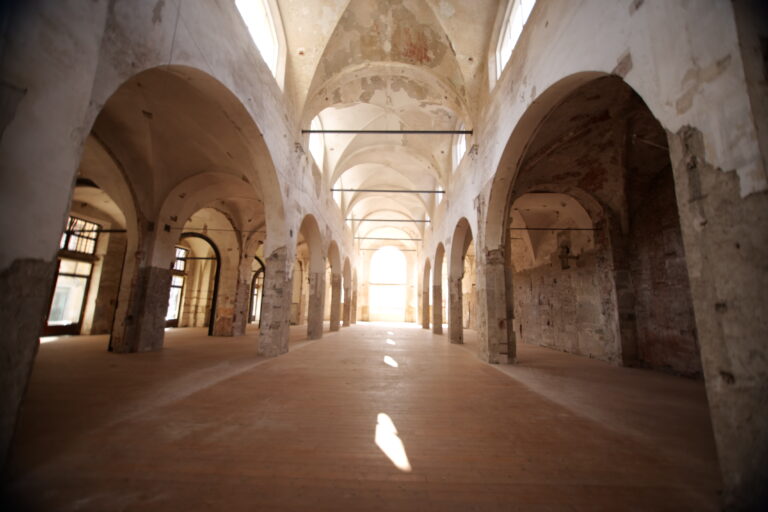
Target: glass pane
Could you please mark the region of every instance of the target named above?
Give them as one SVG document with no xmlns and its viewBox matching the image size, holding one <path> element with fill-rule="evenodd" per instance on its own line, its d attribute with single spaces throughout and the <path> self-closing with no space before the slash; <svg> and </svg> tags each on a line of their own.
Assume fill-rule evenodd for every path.
<svg viewBox="0 0 768 512">
<path fill-rule="evenodd" d="M 67 228 L 68 233 L 65 233 L 62 237 L 60 248 L 92 255 L 95 251 L 98 234 L 99 225 L 94 223 L 73 217 L 69 217 Z"/>
<path fill-rule="evenodd" d="M 59 267 L 59 272 L 67 274 L 74 274 L 76 267 L 77 263 L 75 260 L 61 259 Z"/>
<path fill-rule="evenodd" d="M 75 271 L 74 273 L 80 276 L 88 277 L 91 272 L 92 264 L 87 262 L 77 262 L 76 265 Z"/>
<path fill-rule="evenodd" d="M 181 296 L 181 288 L 171 287 L 169 296 L 169 300 L 168 307 L 166 315 L 166 320 L 174 320 L 178 319 L 179 308 Z"/>
<path fill-rule="evenodd" d="M 75 324 L 79 322 L 81 312 L 87 284 L 87 279 L 82 277 L 59 276 L 57 280 L 54 295 L 48 320 L 48 325 L 66 325 Z"/>
<path fill-rule="evenodd" d="M 172 286 L 175 287 L 182 287 L 184 282 L 184 278 L 181 276 L 172 276 Z"/>
<path fill-rule="evenodd" d="M 188 250 L 184 249 L 185 248 L 176 247 L 176 252 L 175 256 L 176 258 L 174 262 L 174 270 L 184 271 L 186 266 L 186 262 L 185 258 L 187 258 Z"/>
<path fill-rule="evenodd" d="M 277 36 L 275 32 L 273 20 L 268 6 L 264 0 L 236 0 L 235 3 L 249 31 L 252 38 L 265 62 L 274 76 L 276 75 L 279 51 Z"/>
</svg>

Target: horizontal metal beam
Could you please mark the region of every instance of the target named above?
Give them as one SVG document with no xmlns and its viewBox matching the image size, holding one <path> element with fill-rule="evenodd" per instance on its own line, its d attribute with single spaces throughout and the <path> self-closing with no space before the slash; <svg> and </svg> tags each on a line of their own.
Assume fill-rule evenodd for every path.
<svg viewBox="0 0 768 512">
<path fill-rule="evenodd" d="M 472 135 L 474 130 L 377 130 L 351 129 L 353 130 L 345 129 L 338 130 L 332 129 L 301 129 L 302 134 L 322 133 L 339 134 L 425 134 L 429 135 L 452 134 L 463 134 Z"/>
<path fill-rule="evenodd" d="M 379 248 L 361 248 L 358 250 L 363 251 L 377 251 L 381 249 Z M 403 249 L 397 248 L 402 252 L 417 252 L 417 250 L 415 249 Z"/>
<path fill-rule="evenodd" d="M 516 230 L 539 231 L 599 231 L 599 228 L 576 228 L 560 227 L 562 228 L 554 227 L 547 228 L 539 227 L 510 227 L 509 230 Z"/>
<path fill-rule="evenodd" d="M 69 234 L 84 233 L 126 233 L 126 229 L 95 229 L 97 230 L 89 229 L 78 229 L 74 230 L 65 230 L 65 233 Z"/>
<path fill-rule="evenodd" d="M 443 194 L 446 192 L 443 190 L 413 190 L 391 189 L 359 189 L 337 188 L 331 188 L 330 190 L 333 192 L 367 192 L 390 193 L 422 193 Z"/>
<path fill-rule="evenodd" d="M 402 241 L 422 241 L 422 239 L 420 238 L 390 238 L 368 237 L 354 237 L 354 239 L 359 240 L 379 240 Z"/>
<path fill-rule="evenodd" d="M 349 221 L 370 222 L 403 222 L 424 223 L 428 223 L 432 221 L 428 220 L 404 219 L 366 219 L 346 218 L 345 220 Z"/>
</svg>

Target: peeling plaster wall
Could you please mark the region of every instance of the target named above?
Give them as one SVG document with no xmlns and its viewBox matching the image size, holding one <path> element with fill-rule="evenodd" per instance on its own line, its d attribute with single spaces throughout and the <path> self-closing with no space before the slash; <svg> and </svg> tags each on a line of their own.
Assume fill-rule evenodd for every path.
<svg viewBox="0 0 768 512">
<path fill-rule="evenodd" d="M 619 340 L 616 318 L 616 296 L 611 272 L 610 253 L 602 248 L 582 255 L 569 269 L 560 269 L 560 263 L 554 255 L 551 264 L 515 273 L 513 278 L 515 315 L 513 327 L 519 341 L 616 363 L 620 359 Z"/>
<path fill-rule="evenodd" d="M 351 236 L 329 194 L 314 182 L 310 165 L 299 144 L 299 123 L 256 49 L 232 2 L 138 3 L 126 0 L 84 2 L 42 0 L 14 5 L 5 35 L 2 68 L 3 118 L 0 173 L 3 195 L 0 235 L 15 244 L 1 244 L 0 261 L 5 291 L 26 283 L 24 316 L 14 313 L 0 319 L 3 330 L 9 333 L 3 346 L 8 366 L 0 371 L 7 379 L 3 386 L 2 407 L 4 421 L 0 433 L 0 450 L 6 451 L 37 344 L 37 335 L 49 293 L 53 264 L 83 146 L 99 112 L 118 87 L 143 70 L 163 66 L 185 66 L 209 75 L 231 92 L 257 126 L 262 128 L 263 140 L 252 141 L 264 148 L 249 172 L 249 183 L 258 183 L 266 200 L 267 232 L 264 255 L 282 267 L 268 273 L 265 298 L 277 301 L 267 310 L 262 331 L 263 354 L 276 355 L 287 349 L 287 308 L 283 291 L 284 265 L 293 260 L 298 226 L 305 213 L 312 213 L 321 225 L 321 231 L 338 242 L 342 256 L 354 259 Z M 121 304 L 127 309 L 114 345 L 117 350 L 147 350 L 160 348 L 170 279 L 168 268 L 173 239 L 156 230 L 153 209 L 139 203 L 140 239 L 147 240 L 127 255 L 132 262 L 123 278 L 132 286 L 121 292 Z M 142 195 L 141 201 L 162 205 L 165 198 Z M 14 219 L 28 218 L 34 230 Z M 144 341 L 138 346 L 132 346 L 134 338 Z"/>
<path fill-rule="evenodd" d="M 725 503 L 737 510 L 758 502 L 764 494 L 756 482 L 766 480 L 768 420 L 763 412 L 766 381 L 765 331 L 766 301 L 758 296 L 768 271 L 757 261 L 764 261 L 768 241 L 755 233 L 765 233 L 767 179 L 763 152 L 766 137 L 760 134 L 762 103 L 750 100 L 749 90 L 760 89 L 754 78 L 756 56 L 751 43 L 749 59 L 743 62 L 732 3 L 724 0 L 685 3 L 648 0 L 643 2 L 538 1 L 513 56 L 474 123 L 477 154 L 468 154 L 453 177 L 446 198 L 433 216 L 432 229 L 425 234 L 425 256 L 433 256 L 439 243 L 448 243 L 458 219 L 466 216 L 479 241 L 479 273 L 501 249 L 507 193 L 526 145 L 548 111 L 577 86 L 604 74 L 618 74 L 639 94 L 664 128 L 673 135 L 683 162 L 677 163 L 674 148 L 672 157 L 684 244 L 703 364 L 723 473 L 726 481 Z M 481 311 L 490 311 L 495 316 L 481 318 L 481 336 L 493 335 L 484 353 L 492 360 L 506 328 L 495 324 L 504 320 L 492 306 L 499 298 L 498 290 L 480 276 L 477 287 Z M 686 134 L 695 132 L 699 138 L 693 158 L 687 150 Z M 741 12 L 741 24 L 760 25 Z M 743 8 L 758 20 L 755 3 Z M 706 178 L 698 174 L 701 162 L 706 162 Z M 741 30 L 751 42 L 756 34 Z M 600 37 L 594 37 L 595 27 L 600 27 Z M 745 65 L 753 78 L 745 77 Z"/>
</svg>

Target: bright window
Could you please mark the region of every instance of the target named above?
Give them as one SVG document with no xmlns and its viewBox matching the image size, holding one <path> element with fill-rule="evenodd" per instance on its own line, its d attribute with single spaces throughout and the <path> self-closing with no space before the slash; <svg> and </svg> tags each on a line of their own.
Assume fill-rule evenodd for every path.
<svg viewBox="0 0 768 512">
<path fill-rule="evenodd" d="M 407 261 L 402 251 L 395 247 L 385 246 L 375 252 L 371 259 L 369 274 L 369 297 L 370 319 L 374 321 L 395 321 L 400 322 L 405 321 L 406 305 Z"/>
<path fill-rule="evenodd" d="M 466 152 L 467 146 L 467 139 L 466 134 L 458 134 L 454 140 L 453 153 L 453 169 L 455 170 L 459 165 L 462 159 Z M 459 128 L 460 131 L 465 129 L 463 123 Z"/>
<path fill-rule="evenodd" d="M 246 26 L 263 59 L 282 88 L 281 65 L 281 40 L 282 31 L 278 34 L 276 21 L 279 14 L 275 11 L 277 6 L 268 0 L 236 0 L 235 3 Z"/>
<path fill-rule="evenodd" d="M 509 60 L 530 14 L 535 4 L 535 0 L 510 0 L 505 19 L 501 29 L 496 52 L 496 78 L 500 77 Z"/>
<path fill-rule="evenodd" d="M 75 325 L 80 323 L 83 306 L 87 292 L 92 267 L 92 263 L 84 261 L 61 258 L 54 293 L 48 318 L 48 326 L 56 326 Z"/>
<path fill-rule="evenodd" d="M 69 217 L 66 229 L 60 241 L 60 249 L 75 252 L 87 254 L 94 254 L 100 225 L 74 217 Z"/>
<path fill-rule="evenodd" d="M 176 321 L 179 319 L 182 295 L 185 282 L 185 277 L 184 273 L 186 266 L 186 262 L 189 251 L 185 248 L 175 247 L 175 258 L 172 273 L 172 278 L 169 296 L 168 308 L 166 314 L 166 321 Z"/>
<path fill-rule="evenodd" d="M 322 133 L 310 133 L 309 138 L 309 151 L 322 174 L 323 171 L 324 161 L 324 138 Z M 322 125 L 318 117 L 315 117 L 312 121 L 310 126 L 311 130 L 322 130 Z"/>
</svg>

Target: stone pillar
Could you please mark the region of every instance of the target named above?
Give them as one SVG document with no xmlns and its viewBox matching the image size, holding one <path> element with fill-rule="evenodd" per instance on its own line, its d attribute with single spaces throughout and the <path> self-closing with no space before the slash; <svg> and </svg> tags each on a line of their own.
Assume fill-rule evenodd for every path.
<svg viewBox="0 0 768 512">
<path fill-rule="evenodd" d="M 0 272 L 0 324 L 3 330 L 3 339 L 0 345 L 0 413 L 0 466 L 4 460 L 16 423 L 16 417 L 38 347 L 38 337 L 47 312 L 57 261 L 40 261 L 32 259 L 15 260 L 14 263 Z"/>
<path fill-rule="evenodd" d="M 125 259 L 127 242 L 125 234 L 119 233 L 109 234 L 107 250 L 103 260 L 101 274 L 98 285 L 98 292 L 96 298 L 90 334 L 105 334 L 110 332 L 114 319 L 123 265 Z"/>
<path fill-rule="evenodd" d="M 629 250 L 627 236 L 622 233 L 620 225 L 617 219 L 609 217 L 608 221 L 603 221 L 596 226 L 595 237 L 595 246 L 600 247 L 607 247 L 611 255 L 611 274 L 614 284 L 612 292 L 615 293 L 615 300 L 610 301 L 617 306 L 615 311 L 606 311 L 606 316 L 610 320 L 605 327 L 606 331 L 610 329 L 616 332 L 616 342 L 615 347 L 616 359 L 621 361 L 623 366 L 633 366 L 637 364 L 638 352 L 635 290 L 630 269 Z"/>
<path fill-rule="evenodd" d="M 430 322 L 429 299 L 429 290 L 425 287 L 422 291 L 422 314 L 421 312 L 422 320 L 422 329 L 430 329 Z"/>
<path fill-rule="evenodd" d="M 768 272 L 766 268 L 768 256 L 768 193 L 764 191 L 742 197 L 737 172 L 719 169 L 707 162 L 702 133 L 686 125 L 675 134 L 668 134 L 682 232 L 699 344 L 714 432 L 724 484 L 725 510 L 762 510 L 768 498 L 768 408 L 765 401 L 768 394 L 768 347 L 766 340 L 768 312 Z"/>
<path fill-rule="evenodd" d="M 40 332 L 50 301 L 58 247 L 69 209 L 72 187 L 80 160 L 84 141 L 91 123 L 90 100 L 108 8 L 106 2 L 94 3 L 85 10 L 80 2 L 6 2 L 3 8 L 3 57 L 0 63 L 2 127 L 0 131 L 0 213 L 0 330 L 2 337 L 0 344 L 0 467 L 4 463 L 39 341 Z M 47 34 L 47 37 L 32 37 L 33 34 Z M 55 23 L 55 36 L 50 28 Z"/>
<path fill-rule="evenodd" d="M 512 315 L 508 310 L 508 306 L 513 304 L 512 297 L 507 294 L 512 291 L 507 287 L 507 282 L 512 280 L 505 268 L 503 251 L 497 249 L 487 251 L 484 261 L 478 260 L 477 275 L 478 323 L 481 341 L 481 347 L 480 358 L 490 363 L 499 363 L 514 362 L 516 357 L 516 344 L 515 335 L 512 325 Z"/>
<path fill-rule="evenodd" d="M 171 269 L 148 265 L 143 262 L 141 252 L 132 256 L 133 262 L 127 256 L 125 265 L 132 268 L 130 272 L 124 272 L 124 278 L 129 280 L 120 286 L 125 286 L 126 302 L 125 307 L 116 312 L 109 343 L 109 350 L 118 353 L 128 353 L 158 350 L 162 349 L 171 277 Z"/>
<path fill-rule="evenodd" d="M 330 320 L 330 331 L 338 331 L 340 327 L 341 309 L 341 289 L 342 275 L 333 273 L 331 276 L 331 297 Z"/>
<path fill-rule="evenodd" d="M 433 317 L 433 334 L 442 334 L 442 309 L 441 305 L 442 301 L 442 288 L 440 284 L 434 284 L 433 287 L 433 311 L 432 309 Z"/>
<path fill-rule="evenodd" d="M 251 285 L 252 281 L 251 276 L 252 272 L 251 265 L 252 257 L 247 255 L 241 259 L 239 266 L 233 307 L 234 311 L 232 326 L 232 336 L 240 336 L 245 334 L 248 321 L 250 301 L 251 299 Z"/>
<path fill-rule="evenodd" d="M 171 268 L 174 257 L 174 241 L 168 232 L 155 230 L 155 222 L 140 222 L 142 235 L 138 251 L 126 254 L 120 288 L 120 299 L 122 303 L 116 312 L 109 343 L 109 350 L 118 353 L 128 353 L 160 350 L 163 345 L 164 333 L 172 273 Z"/>
<path fill-rule="evenodd" d="M 265 262 L 265 271 L 260 326 L 258 354 L 263 356 L 272 357 L 288 352 L 291 301 L 292 297 L 292 276 L 286 248 L 280 247 L 271 253 Z"/>
<path fill-rule="evenodd" d="M 449 334 L 450 342 L 456 344 L 463 344 L 463 303 L 462 278 L 453 278 L 449 280 Z"/>
<path fill-rule="evenodd" d="M 325 271 L 314 272 L 310 268 L 309 281 L 309 292 L 307 322 L 307 334 L 309 339 L 320 339 L 323 334 L 323 320 L 325 293 Z M 323 262 L 322 268 L 325 266 Z"/>
<path fill-rule="evenodd" d="M 348 286 L 344 290 L 344 298 L 342 320 L 343 318 L 343 326 L 346 327 L 350 326 L 351 322 L 351 290 Z"/>
<path fill-rule="evenodd" d="M 351 324 L 356 324 L 357 322 L 357 291 L 353 289 L 352 293 L 351 314 Z"/>
</svg>

